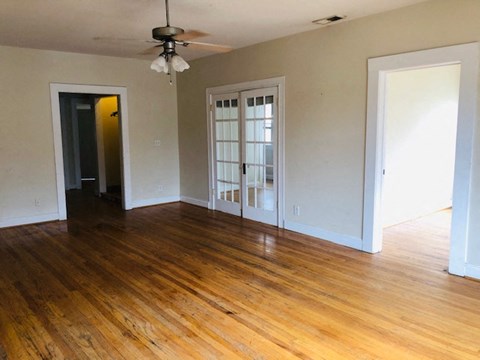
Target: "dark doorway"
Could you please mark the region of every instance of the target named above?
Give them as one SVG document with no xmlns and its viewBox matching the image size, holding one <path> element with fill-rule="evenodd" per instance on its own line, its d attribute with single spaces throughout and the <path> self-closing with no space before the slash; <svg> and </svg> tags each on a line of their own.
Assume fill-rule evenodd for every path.
<svg viewBox="0 0 480 360">
<path fill-rule="evenodd" d="M 120 164 L 121 158 L 118 101 L 117 96 L 90 94 L 60 93 L 60 106 L 65 182 L 65 189 L 67 193 L 67 208 L 69 208 L 68 199 L 76 191 L 81 191 L 84 196 L 96 196 L 113 202 L 121 206 L 122 192 Z"/>
</svg>

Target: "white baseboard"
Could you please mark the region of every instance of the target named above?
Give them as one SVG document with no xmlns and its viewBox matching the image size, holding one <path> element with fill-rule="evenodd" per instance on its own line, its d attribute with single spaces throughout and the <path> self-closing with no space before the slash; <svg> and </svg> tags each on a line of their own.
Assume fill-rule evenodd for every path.
<svg viewBox="0 0 480 360">
<path fill-rule="evenodd" d="M 181 201 L 179 196 L 169 196 L 167 197 L 157 198 L 138 200 L 132 200 L 132 208 L 136 208 L 150 206 L 158 205 L 168 203 Z"/>
<path fill-rule="evenodd" d="M 194 198 L 183 196 L 181 196 L 180 199 L 181 202 L 183 202 L 198 206 L 206 208 L 210 207 L 208 201 L 202 200 L 201 200 Z"/>
<path fill-rule="evenodd" d="M 45 222 L 59 220 L 59 213 L 50 213 L 52 214 L 39 215 L 35 216 L 23 217 L 13 218 L 2 220 L 0 222 L 0 228 L 32 224 Z"/>
<path fill-rule="evenodd" d="M 285 229 L 297 232 L 303 234 L 311 236 L 337 244 L 342 245 L 353 248 L 358 250 L 362 250 L 362 242 L 361 238 L 354 237 L 348 235 L 340 234 L 312 226 L 289 221 L 285 221 Z"/>
<path fill-rule="evenodd" d="M 468 264 L 466 264 L 465 271 L 465 276 L 477 279 L 480 279 L 480 266 Z"/>
</svg>

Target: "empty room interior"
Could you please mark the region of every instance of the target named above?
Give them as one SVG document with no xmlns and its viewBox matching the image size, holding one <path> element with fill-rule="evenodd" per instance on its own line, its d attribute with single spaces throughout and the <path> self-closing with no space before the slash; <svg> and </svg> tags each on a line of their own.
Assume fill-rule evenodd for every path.
<svg viewBox="0 0 480 360">
<path fill-rule="evenodd" d="M 44 2 L 3 0 L 0 10 L 0 359 L 479 359 L 480 353 L 480 124 L 479 114 L 480 2 L 476 0 L 362 0 L 250 1 L 125 0 Z"/>
</svg>

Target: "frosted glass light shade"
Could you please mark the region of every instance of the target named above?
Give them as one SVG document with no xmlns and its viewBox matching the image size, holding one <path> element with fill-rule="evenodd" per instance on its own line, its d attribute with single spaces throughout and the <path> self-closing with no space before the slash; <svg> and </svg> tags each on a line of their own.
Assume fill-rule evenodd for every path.
<svg viewBox="0 0 480 360">
<path fill-rule="evenodd" d="M 166 57 L 160 56 L 153 61 L 151 65 L 151 69 L 156 71 L 158 72 L 162 72 L 168 73 L 168 64 L 165 58 Z"/>
<path fill-rule="evenodd" d="M 182 72 L 185 70 L 190 68 L 189 64 L 180 56 L 175 54 L 175 55 L 172 56 L 171 61 L 172 66 L 174 70 L 178 72 Z"/>
</svg>

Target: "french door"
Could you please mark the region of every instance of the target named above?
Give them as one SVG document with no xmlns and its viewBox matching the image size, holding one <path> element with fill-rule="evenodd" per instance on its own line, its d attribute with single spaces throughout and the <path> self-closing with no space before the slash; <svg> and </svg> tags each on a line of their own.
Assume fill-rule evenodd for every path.
<svg viewBox="0 0 480 360">
<path fill-rule="evenodd" d="M 212 126 L 214 143 L 214 205 L 215 209 L 254 220 L 278 226 L 278 143 L 277 139 L 278 105 L 278 89 L 275 87 L 213 96 Z"/>
<path fill-rule="evenodd" d="M 213 103 L 214 109 L 213 113 L 214 151 L 214 171 L 215 209 L 233 214 L 239 216 L 241 215 L 241 186 L 240 171 L 241 167 L 240 121 L 239 98 L 238 94 L 230 94 L 226 95 L 218 95 L 213 97 Z"/>
</svg>

